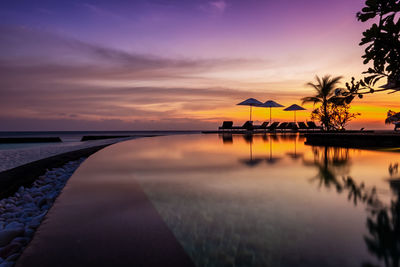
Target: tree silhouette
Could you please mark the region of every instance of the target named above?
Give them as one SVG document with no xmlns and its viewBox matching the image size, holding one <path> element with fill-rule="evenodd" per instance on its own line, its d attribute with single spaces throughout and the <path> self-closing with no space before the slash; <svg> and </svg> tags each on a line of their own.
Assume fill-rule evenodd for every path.
<svg viewBox="0 0 400 267">
<path fill-rule="evenodd" d="M 338 90 L 337 86 L 342 78 L 341 76 L 335 77 L 332 78 L 330 75 L 326 75 L 322 77 L 322 79 L 317 76 L 315 77 L 316 83 L 308 82 L 306 85 L 314 89 L 316 93 L 314 96 L 304 97 L 301 99 L 303 104 L 308 103 L 313 103 L 314 105 L 321 104 L 321 113 L 320 120 L 325 130 L 330 130 L 331 128 L 330 119 L 328 111 L 328 104 L 332 102 L 335 98 L 335 90 Z"/>
<path fill-rule="evenodd" d="M 356 16 L 359 21 L 364 22 L 374 20 L 378 22 L 373 24 L 363 32 L 363 36 L 359 45 L 366 46 L 365 53 L 362 57 L 364 59 L 363 64 L 373 63 L 373 67 L 369 67 L 363 74 L 368 74 L 365 78 L 356 82 L 353 76 L 351 83 L 346 84 L 347 90 L 340 93 L 342 97 L 349 97 L 357 95 L 361 98 L 364 94 L 368 94 L 380 91 L 385 91 L 396 92 L 400 90 L 400 21 L 398 14 L 400 11 L 400 0 L 365 0 L 365 6 Z M 379 88 L 375 88 L 376 83 L 383 78 L 387 79 L 387 84 Z"/>
</svg>

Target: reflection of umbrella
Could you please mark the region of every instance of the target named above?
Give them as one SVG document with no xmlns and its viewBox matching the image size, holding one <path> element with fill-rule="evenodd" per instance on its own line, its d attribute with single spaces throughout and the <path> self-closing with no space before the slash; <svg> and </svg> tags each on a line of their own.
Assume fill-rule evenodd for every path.
<svg viewBox="0 0 400 267">
<path fill-rule="evenodd" d="M 269 107 L 270 109 L 270 124 L 272 120 L 271 119 L 271 108 L 274 107 L 284 107 L 284 106 L 279 104 L 274 101 L 270 100 L 267 101 L 263 104 L 260 105 L 260 107 Z"/>
<path fill-rule="evenodd" d="M 243 105 L 250 106 L 250 122 L 252 119 L 252 107 L 254 106 L 258 106 L 262 104 L 261 102 L 253 98 L 250 98 L 246 100 L 237 104 L 238 105 Z"/>
<path fill-rule="evenodd" d="M 269 138 L 270 142 L 270 153 L 269 158 L 266 159 L 266 162 L 269 164 L 274 164 L 282 158 L 277 157 L 273 157 L 272 154 L 272 138 Z"/>
<path fill-rule="evenodd" d="M 297 140 L 295 137 L 294 142 L 294 153 L 292 152 L 285 153 L 293 159 L 297 159 L 302 157 L 303 153 L 301 153 L 297 154 L 296 145 L 297 147 Z"/>
<path fill-rule="evenodd" d="M 253 158 L 252 147 L 253 140 L 251 135 L 251 137 L 247 136 L 244 136 L 245 139 L 248 144 L 249 142 L 249 146 L 250 152 L 249 150 L 250 156 L 249 154 L 249 159 L 240 159 L 240 163 L 241 162 L 251 167 L 256 165 L 260 163 L 261 161 L 261 159 Z"/>
<path fill-rule="evenodd" d="M 294 104 L 284 109 L 284 111 L 294 111 L 294 122 L 296 122 L 296 111 L 301 110 L 306 110 L 306 109 L 296 104 Z"/>
</svg>

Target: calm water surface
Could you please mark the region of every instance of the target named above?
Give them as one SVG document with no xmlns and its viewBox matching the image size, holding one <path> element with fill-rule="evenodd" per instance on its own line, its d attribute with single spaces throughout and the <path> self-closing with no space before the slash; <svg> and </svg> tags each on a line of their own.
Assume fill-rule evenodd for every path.
<svg viewBox="0 0 400 267">
<path fill-rule="evenodd" d="M 182 246 L 197 266 L 398 266 L 400 243 L 400 178 L 397 167 L 400 153 L 390 152 L 307 146 L 300 135 L 281 135 L 228 136 L 208 135 L 169 136 L 128 141 L 109 147 L 108 155 L 113 154 L 113 159 L 104 159 L 104 164 L 112 164 L 129 179 L 135 179 L 139 184 Z"/>
</svg>

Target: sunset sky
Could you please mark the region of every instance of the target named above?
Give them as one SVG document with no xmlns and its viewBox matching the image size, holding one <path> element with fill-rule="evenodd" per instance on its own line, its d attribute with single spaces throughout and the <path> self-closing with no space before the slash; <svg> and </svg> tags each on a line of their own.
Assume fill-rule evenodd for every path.
<svg viewBox="0 0 400 267">
<path fill-rule="evenodd" d="M 284 105 L 301 104 L 300 98 L 312 94 L 312 89 L 305 87 L 305 83 L 313 80 L 315 75 L 344 75 L 343 84 L 353 76 L 359 79 L 366 68 L 362 63 L 363 47 L 358 46 L 363 31 L 369 25 L 357 21 L 355 15 L 363 6 L 364 0 L 279 0 L 207 0 L 63 1 L 1 0 L 0 5 L 0 131 L 27 130 L 131 130 L 214 129 L 224 120 L 232 120 L 239 125 L 248 119 L 248 107 L 235 105 L 246 98 L 253 97 L 263 102 L 272 99 Z M 349 128 L 385 128 L 384 121 L 388 109 L 400 111 L 400 94 L 378 93 L 353 102 L 353 111 L 363 113 Z M 293 113 L 274 108 L 273 118 L 280 121 L 292 120 Z M 255 108 L 254 119 L 260 122 L 268 118 L 267 109 Z M 298 112 L 298 120 L 307 120 L 313 106 L 306 104 L 307 111 Z"/>
</svg>

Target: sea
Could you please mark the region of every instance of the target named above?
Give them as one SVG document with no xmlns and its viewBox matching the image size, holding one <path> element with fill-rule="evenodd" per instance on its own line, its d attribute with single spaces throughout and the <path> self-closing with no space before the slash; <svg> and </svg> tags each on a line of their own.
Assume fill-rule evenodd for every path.
<svg viewBox="0 0 400 267">
<path fill-rule="evenodd" d="M 59 137 L 63 143 L 69 143 L 67 144 L 77 143 L 81 142 L 81 138 L 84 136 L 130 136 L 153 135 L 165 135 L 188 134 L 194 134 L 202 132 L 200 131 L 171 131 L 154 130 L 150 131 L 0 131 L 0 138 L 15 137 Z M 0 150 L 6 149 L 27 148 L 32 147 L 53 145 L 58 143 L 23 143 L 1 144 L 0 142 Z"/>
</svg>

